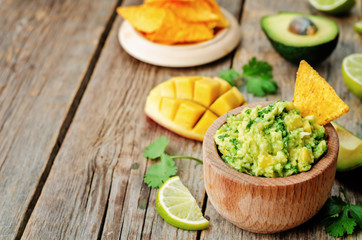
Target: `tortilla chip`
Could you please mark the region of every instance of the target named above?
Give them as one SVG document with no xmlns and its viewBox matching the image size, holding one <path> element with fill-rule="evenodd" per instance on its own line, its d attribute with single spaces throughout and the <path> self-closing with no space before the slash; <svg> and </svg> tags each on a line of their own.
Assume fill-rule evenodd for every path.
<svg viewBox="0 0 362 240">
<path fill-rule="evenodd" d="M 212 39 L 214 37 L 213 30 L 209 28 L 206 24 L 200 23 L 191 23 L 184 21 L 176 16 L 171 10 L 165 9 L 166 13 L 165 20 L 160 28 L 155 32 L 150 34 L 146 34 L 145 37 L 150 40 L 156 42 L 167 44 L 183 43 L 187 43 L 198 42 Z"/>
<path fill-rule="evenodd" d="M 188 22 L 215 22 L 215 23 L 219 20 L 219 16 L 217 14 L 213 13 L 211 8 L 206 4 L 205 3 L 196 1 L 197 2 L 180 2 L 166 5 L 171 11 L 179 17 L 184 20 Z"/>
<path fill-rule="evenodd" d="M 348 112 L 349 108 L 338 96 L 330 85 L 309 65 L 306 61 L 302 60 L 298 69 L 293 100 L 294 104 L 300 111 L 303 117 L 310 115 L 314 115 L 318 124 L 324 125 L 340 117 Z"/>
<path fill-rule="evenodd" d="M 194 2 L 197 0 L 145 0 L 144 3 L 145 4 L 157 4 L 170 3 L 185 2 Z"/>
<path fill-rule="evenodd" d="M 161 26 L 164 20 L 166 13 L 164 9 L 156 7 L 151 6 L 141 5 L 142 6 L 119 7 L 117 9 L 117 13 L 127 20 L 136 30 L 141 31 L 147 33 L 151 33 L 157 31 Z"/>
<path fill-rule="evenodd" d="M 219 19 L 216 25 L 217 28 L 226 28 L 230 26 L 230 24 L 221 11 L 219 6 L 217 2 L 214 0 L 202 0 L 199 2 L 203 2 L 209 5 L 214 13 L 218 15 Z"/>
<path fill-rule="evenodd" d="M 165 44 L 174 44 L 195 43 L 210 40 L 223 28 L 229 26 L 229 23 L 222 13 L 217 3 L 213 0 L 146 0 L 143 6 L 121 7 L 117 8 L 117 12 L 131 24 L 135 29 L 139 31 L 141 35 L 151 41 Z"/>
</svg>

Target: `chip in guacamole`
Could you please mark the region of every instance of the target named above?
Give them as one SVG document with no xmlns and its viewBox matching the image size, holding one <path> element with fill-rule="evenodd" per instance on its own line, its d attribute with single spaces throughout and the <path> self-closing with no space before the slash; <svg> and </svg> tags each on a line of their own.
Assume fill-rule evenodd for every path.
<svg viewBox="0 0 362 240">
<path fill-rule="evenodd" d="M 323 126 L 316 123 L 314 116 L 308 116 L 303 118 L 292 102 L 284 101 L 279 101 L 264 107 L 259 106 L 252 108 L 244 108 L 240 114 L 227 117 L 227 122 L 218 129 L 214 138 L 222 159 L 230 166 L 239 171 L 253 176 L 276 177 L 284 177 L 310 170 L 312 166 L 327 151 L 327 135 Z"/>
</svg>

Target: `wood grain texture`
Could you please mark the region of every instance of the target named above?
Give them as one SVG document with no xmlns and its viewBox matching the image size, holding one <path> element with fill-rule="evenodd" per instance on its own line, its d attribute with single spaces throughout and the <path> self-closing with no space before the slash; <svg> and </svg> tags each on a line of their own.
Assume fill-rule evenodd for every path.
<svg viewBox="0 0 362 240">
<path fill-rule="evenodd" d="M 115 7 L 115 1 L 109 0 L 100 2 L 78 1 L 15 1 L 1 1 L 0 8 L 1 37 L 0 44 L 0 193 L 0 239 L 12 239 L 23 226 L 23 219 L 28 217 L 27 209 L 42 183 L 42 178 L 51 164 L 52 152 L 59 147 L 57 137 L 65 134 L 61 132 L 72 103 L 86 76 L 87 71 L 107 23 Z"/>
<path fill-rule="evenodd" d="M 353 32 L 352 23 L 360 19 L 362 15 L 360 1 L 350 14 L 342 17 L 333 17 L 321 14 L 312 8 L 307 1 L 279 0 L 274 1 L 260 0 L 256 1 L 246 0 L 242 16 L 241 25 L 242 38 L 240 46 L 235 55 L 233 62 L 233 68 L 239 69 L 245 64 L 255 55 L 258 59 L 269 61 L 272 64 L 274 79 L 278 82 L 279 88 L 277 95 L 269 95 L 264 98 L 254 97 L 246 92 L 245 86 L 241 88 L 242 92 L 249 103 L 258 102 L 268 100 L 274 101 L 282 99 L 287 100 L 292 100 L 297 67 L 287 62 L 277 54 L 263 33 L 260 26 L 260 18 L 265 15 L 272 14 L 276 14 L 281 11 L 292 11 L 317 14 L 330 18 L 336 21 L 340 28 L 340 38 L 337 47 L 330 57 L 316 69 L 332 86 L 340 97 L 352 108 L 348 114 L 337 120 L 340 123 L 355 133 L 362 138 L 362 130 L 361 126 L 362 120 L 361 101 L 349 92 L 344 84 L 341 74 L 341 63 L 344 56 L 354 52 L 361 52 L 362 42 L 362 38 Z M 204 231 L 201 235 L 201 239 L 216 239 L 221 237 L 224 239 L 235 239 L 234 236 L 240 236 L 241 239 L 332 239 L 329 235 L 325 233 L 324 228 L 320 223 L 321 220 L 319 215 L 298 227 L 281 233 L 275 234 L 260 235 L 239 229 L 229 223 L 218 214 L 208 200 L 205 214 L 211 219 L 209 231 Z M 339 186 L 344 187 L 354 203 L 362 202 L 362 193 L 358 179 L 362 171 L 361 169 L 357 169 L 348 173 L 336 173 L 336 179 L 332 189 L 331 195 L 337 195 L 340 193 Z M 349 236 L 345 239 L 362 239 L 362 232 Z"/>
<path fill-rule="evenodd" d="M 189 160 L 175 160 L 179 169 L 178 174 L 210 218 L 210 228 L 200 232 L 180 230 L 169 225 L 157 214 L 154 204 L 157 191 L 149 189 L 143 182 L 144 174 L 154 162 L 143 157 L 142 153 L 147 145 L 162 134 L 172 140 L 166 151 L 173 155 L 188 155 L 201 158 L 201 144 L 175 135 L 145 117 L 143 109 L 147 94 L 152 88 L 161 82 L 177 75 L 217 75 L 219 71 L 233 67 L 238 69 L 253 56 L 269 61 L 274 65 L 274 75 L 280 86 L 279 94 L 261 98 L 255 98 L 243 91 L 249 102 L 284 99 L 291 100 L 293 91 L 296 68 L 279 57 L 262 33 L 259 24 L 260 16 L 284 10 L 317 13 L 304 1 L 280 0 L 273 1 L 261 0 L 256 1 L 246 0 L 241 24 L 242 40 L 237 52 L 211 64 L 200 67 L 183 69 L 162 68 L 145 64 L 127 55 L 119 45 L 117 35 L 122 19 L 117 17 L 83 97 L 74 118 L 67 119 L 72 122 L 21 239 L 331 239 L 324 231 L 318 215 L 295 229 L 276 234 L 260 235 L 243 230 L 228 222 L 218 214 L 206 197 L 201 165 Z M 0 239 L 12 239 L 16 234 L 21 219 L 37 184 L 43 185 L 39 177 L 45 168 L 71 102 L 79 88 L 87 68 L 92 70 L 95 63 L 90 63 L 92 54 L 116 1 L 15 1 L 4 0 L 0 6 L 0 23 L 1 29 L 0 52 L 0 191 L 6 195 L 0 195 Z M 352 32 L 351 24 L 361 17 L 361 3 L 350 15 L 339 18 L 330 17 L 338 22 L 342 32 L 339 45 L 333 55 L 317 69 L 332 85 L 354 110 L 338 121 L 362 137 L 360 101 L 348 92 L 340 76 L 340 64 L 345 54 L 361 51 L 361 38 Z M 332 190 L 333 195 L 339 194 L 339 186 L 344 186 L 353 203 L 361 201 L 362 195 L 359 180 L 362 173 L 361 168 L 351 172 L 336 174 L 336 180 Z M 240 16 L 242 0 L 226 0 L 218 2 L 236 16 Z M 139 5 L 143 0 L 124 0 L 123 5 Z M 356 240 L 362 238 L 361 232 L 346 238 Z"/>
<path fill-rule="evenodd" d="M 331 124 L 327 124 L 325 128 L 328 135 L 328 150 L 325 156 L 318 161 L 311 170 L 302 173 L 287 177 L 275 178 L 265 178 L 252 176 L 239 172 L 226 164 L 219 155 L 214 139 L 216 132 L 226 121 L 226 114 L 220 117 L 211 125 L 206 134 L 203 143 L 204 180 L 208 197 L 213 206 L 225 219 L 246 230 L 258 233 L 272 233 L 284 231 L 297 226 L 305 222 L 314 216 L 321 208 L 327 199 L 333 185 L 336 169 L 339 144 L 337 134 Z M 231 111 L 227 114 L 238 114 L 247 106 L 242 106 Z M 259 105 L 266 106 L 271 102 L 262 102 L 246 105 L 251 108 Z"/>
<path fill-rule="evenodd" d="M 161 135 L 167 136 L 172 141 L 166 152 L 177 155 L 184 154 L 201 158 L 201 144 L 178 136 L 159 126 L 145 117 L 143 110 L 147 94 L 158 83 L 177 75 L 217 75 L 219 71 L 229 67 L 231 63 L 231 55 L 212 64 L 197 68 L 183 69 L 175 69 L 161 68 L 142 63 L 127 55 L 119 45 L 117 37 L 118 29 L 121 23 L 121 17 L 115 23 L 76 115 L 62 146 L 40 197 L 23 235 L 23 239 L 32 239 L 39 235 L 47 239 L 69 238 L 92 239 L 99 235 L 102 239 L 138 239 L 142 238 L 163 239 L 195 239 L 198 232 L 180 230 L 165 223 L 155 210 L 154 205 L 157 190 L 150 190 L 143 182 L 144 175 L 149 166 L 153 164 L 152 160 L 147 161 L 142 155 L 145 146 Z M 178 174 L 183 182 L 191 191 L 201 207 L 205 196 L 202 172 L 202 166 L 188 160 L 176 160 L 179 170 Z M 237 16 L 241 8 L 240 1 L 226 1 L 224 6 Z M 124 5 L 140 5 L 140 1 L 124 1 Z"/>
</svg>

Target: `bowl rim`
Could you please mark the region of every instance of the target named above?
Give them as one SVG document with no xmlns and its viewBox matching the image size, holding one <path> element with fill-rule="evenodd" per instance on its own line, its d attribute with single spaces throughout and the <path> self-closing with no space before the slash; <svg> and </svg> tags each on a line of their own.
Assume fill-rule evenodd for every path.
<svg viewBox="0 0 362 240">
<path fill-rule="evenodd" d="M 222 160 L 218 153 L 214 137 L 218 128 L 222 126 L 226 121 L 226 116 L 232 114 L 238 115 L 245 107 L 251 108 L 260 105 L 264 107 L 274 102 L 270 101 L 265 102 L 261 102 L 244 105 L 236 108 L 226 113 L 213 122 L 213 123 L 209 128 L 205 135 L 203 143 L 203 156 L 204 164 L 212 165 L 219 173 L 235 181 L 246 183 L 256 186 L 288 186 L 303 183 L 309 181 L 318 176 L 333 165 L 336 165 L 337 158 L 338 154 L 339 144 L 338 136 L 333 126 L 329 123 L 324 126 L 328 135 L 327 147 L 327 151 L 323 157 L 316 163 L 312 167 L 309 171 L 303 172 L 293 175 L 285 177 L 271 178 L 256 176 L 252 176 L 238 171 L 230 166 Z"/>
</svg>

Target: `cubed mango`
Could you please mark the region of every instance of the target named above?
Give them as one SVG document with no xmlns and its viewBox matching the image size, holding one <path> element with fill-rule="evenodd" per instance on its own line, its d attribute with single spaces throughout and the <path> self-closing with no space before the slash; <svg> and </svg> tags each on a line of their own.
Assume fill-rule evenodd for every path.
<svg viewBox="0 0 362 240">
<path fill-rule="evenodd" d="M 176 98 L 181 99 L 193 100 L 194 87 L 194 85 L 195 81 L 200 79 L 202 77 L 174 77 L 173 80 L 175 84 L 176 92 Z"/>
<path fill-rule="evenodd" d="M 178 99 L 173 98 L 163 97 L 161 101 L 160 112 L 167 118 L 171 120 L 173 120 L 180 104 L 180 100 Z"/>
<path fill-rule="evenodd" d="M 239 106 L 245 101 L 243 96 L 242 95 L 236 87 L 232 87 L 232 88 L 222 95 L 211 105 L 209 109 L 215 113 L 220 116 L 233 109 Z"/>
<path fill-rule="evenodd" d="M 169 80 L 163 83 L 164 84 L 159 85 L 160 87 L 160 92 L 161 96 L 173 98 L 176 97 L 175 84 L 175 82 L 171 80 Z"/>
<path fill-rule="evenodd" d="M 226 81 L 220 78 L 216 77 L 215 77 L 212 79 L 220 83 L 220 88 L 219 93 L 220 95 L 228 91 L 232 86 Z"/>
<path fill-rule="evenodd" d="M 201 116 L 205 110 L 205 108 L 200 105 L 187 100 L 182 100 L 175 117 L 174 122 L 180 125 L 185 127 L 187 129 L 192 129 Z"/>
<path fill-rule="evenodd" d="M 218 116 L 211 112 L 212 111 L 207 110 L 206 111 L 204 114 L 193 129 L 193 131 L 200 134 L 205 135 L 206 132 L 211 125 L 218 117 Z"/>
<path fill-rule="evenodd" d="M 156 122 L 174 132 L 185 137 L 197 140 L 202 141 L 206 132 L 209 127 L 219 116 L 232 109 L 241 105 L 245 100 L 237 88 L 231 86 L 226 81 L 216 77 L 214 78 L 193 76 L 191 77 L 174 77 L 160 84 L 150 91 L 149 95 L 146 100 L 145 113 Z"/>
<path fill-rule="evenodd" d="M 209 107 L 211 103 L 213 103 L 215 99 L 219 96 L 220 87 L 220 83 L 210 78 L 203 78 L 203 79 L 196 81 L 194 87 L 194 96 L 193 100 L 198 103 L 206 107 Z"/>
</svg>

